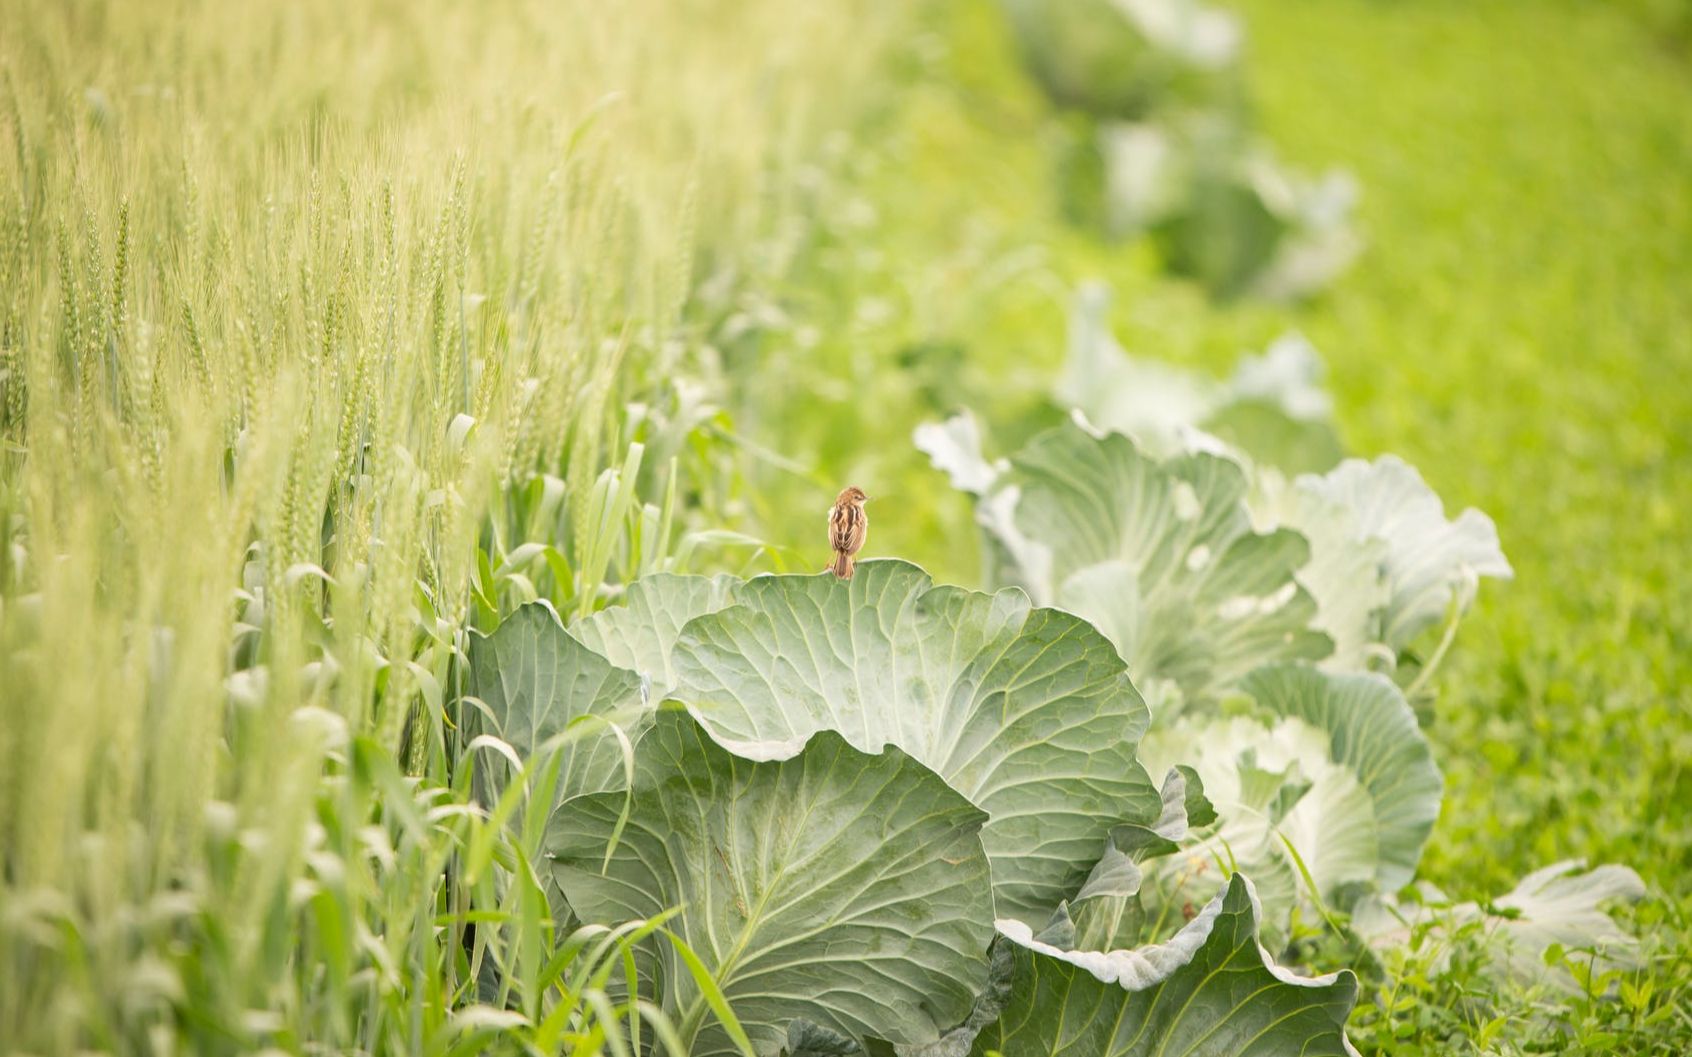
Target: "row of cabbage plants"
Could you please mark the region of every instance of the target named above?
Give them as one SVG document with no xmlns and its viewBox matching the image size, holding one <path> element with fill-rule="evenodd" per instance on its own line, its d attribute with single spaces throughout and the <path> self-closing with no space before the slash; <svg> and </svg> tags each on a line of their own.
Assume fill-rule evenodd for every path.
<svg viewBox="0 0 1692 1057">
<path fill-rule="evenodd" d="M 920 428 L 914 441 L 975 505 L 986 553 L 982 590 L 937 583 L 900 559 L 867 559 L 855 575 L 643 576 L 613 606 L 565 621 L 544 601 L 524 605 L 472 645 L 464 740 L 479 765 L 480 798 L 521 818 L 546 812 L 540 875 L 554 920 L 576 926 L 662 920 L 661 931 L 623 966 L 623 985 L 658 1002 L 691 1053 L 1107 1054 L 1350 1053 L 1343 1029 L 1358 989 L 1348 967 L 1308 976 L 1292 942 L 1315 924 L 1380 948 L 1401 943 L 1429 912 L 1400 901 L 1440 811 L 1443 780 L 1423 728 L 1435 672 L 1482 580 L 1512 575 L 1490 518 L 1470 509 L 1452 518 L 1414 469 L 1392 456 L 1294 473 L 1336 451 L 1315 352 L 1290 337 L 1219 382 L 1130 359 L 1110 338 L 1098 289 L 1081 295 L 1059 393 L 1087 393 L 1090 402 L 1006 458 L 988 457 L 983 427 L 967 413 Z M 1532 875 L 1510 896 L 1447 917 L 1492 917 L 1498 974 L 1541 974 L 1550 942 L 1604 944 L 1605 959 L 1626 960 L 1629 945 L 1600 907 L 1641 891 L 1631 870 L 1558 865 Z M 560 776 L 538 803 L 514 777 L 545 762 Z"/>
</svg>

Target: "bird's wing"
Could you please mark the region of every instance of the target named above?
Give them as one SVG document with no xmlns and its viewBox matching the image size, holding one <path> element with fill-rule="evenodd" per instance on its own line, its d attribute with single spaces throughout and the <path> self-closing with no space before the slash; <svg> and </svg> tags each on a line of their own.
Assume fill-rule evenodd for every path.
<svg viewBox="0 0 1692 1057">
<path fill-rule="evenodd" d="M 867 519 L 861 508 L 849 504 L 836 507 L 831 513 L 829 521 L 830 541 L 833 551 L 854 554 L 861 549 L 865 541 L 867 526 Z"/>
</svg>

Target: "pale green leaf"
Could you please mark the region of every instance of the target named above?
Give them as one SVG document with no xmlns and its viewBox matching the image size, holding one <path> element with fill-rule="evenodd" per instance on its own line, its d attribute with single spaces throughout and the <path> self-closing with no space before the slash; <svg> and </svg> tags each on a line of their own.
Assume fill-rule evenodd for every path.
<svg viewBox="0 0 1692 1057">
<path fill-rule="evenodd" d="M 1441 501 L 1415 469 L 1392 455 L 1369 461 L 1350 459 L 1323 477 L 1300 477 L 1296 486 L 1352 511 L 1354 539 L 1379 539 L 1385 544 L 1384 569 L 1390 594 L 1381 619 L 1380 640 L 1395 651 L 1401 651 L 1422 631 L 1443 619 L 1454 600 L 1466 605 L 1480 577 L 1510 579 L 1513 570 L 1501 550 L 1494 522 L 1479 510 L 1466 509 L 1454 519 L 1447 519 Z"/>
<path fill-rule="evenodd" d="M 505 619 L 492 635 L 471 634 L 469 650 L 469 694 L 486 705 L 487 715 L 474 708 L 464 709 L 466 739 L 485 732 L 499 737 L 533 768 L 542 745 L 559 738 L 563 757 L 558 798 L 619 785 L 625 757 L 622 745 L 609 724 L 635 725 L 645 705 L 640 679 L 635 673 L 616 666 L 570 637 L 549 605 L 538 602 L 522 606 Z M 478 798 L 491 805 L 508 778 L 510 766 L 487 751 L 478 753 Z"/>
<path fill-rule="evenodd" d="M 1415 716 L 1399 689 L 1391 681 L 1376 675 L 1335 675 L 1296 665 L 1278 665 L 1259 670 L 1245 680 L 1241 690 L 1276 715 L 1304 720 L 1329 738 L 1329 759 L 1348 770 L 1367 792 L 1376 833 L 1377 864 L 1374 878 L 1383 889 L 1392 890 L 1410 882 L 1438 814 L 1443 792 L 1443 780 Z M 1310 844 L 1324 840 L 1325 824 L 1314 818 L 1308 820 Z"/>
<path fill-rule="evenodd" d="M 817 731 L 835 730 L 863 752 L 894 744 L 929 767 L 991 817 L 981 837 L 993 862 L 999 914 L 1038 922 L 1082 883 L 1112 824 L 1156 816 L 1159 795 L 1134 755 L 1149 716 L 1112 645 L 1083 621 L 1060 611 L 1036 608 L 1022 591 L 1010 589 L 992 595 L 934 584 L 921 569 L 899 561 L 868 561 L 848 581 L 822 576 L 759 576 L 736 591 L 737 604 L 689 623 L 674 650 L 676 693 L 724 745 L 749 758 L 782 759 L 792 755 Z"/>
<path fill-rule="evenodd" d="M 716 611 L 730 603 L 737 580 L 726 576 L 711 577 L 662 573 L 648 575 L 630 584 L 621 603 L 572 622 L 569 633 L 614 664 L 635 672 L 648 679 L 653 700 L 657 700 L 675 683 L 669 656 L 682 627 L 694 617 Z"/>
<path fill-rule="evenodd" d="M 990 462 L 984 457 L 979 426 L 973 415 L 966 411 L 954 415 L 940 423 L 923 423 L 914 430 L 913 441 L 916 447 L 928 455 L 932 464 L 947 474 L 955 488 L 977 496 L 985 495 L 991 490 L 998 477 L 1009 465 L 1002 460 Z"/>
<path fill-rule="evenodd" d="M 1324 657 L 1331 647 L 1327 637 L 1309 627 L 1316 605 L 1293 577 L 1308 558 L 1307 544 L 1296 532 L 1254 533 L 1244 500 L 1248 485 L 1243 467 L 1228 458 L 1202 452 L 1160 461 L 1143 454 L 1120 433 L 1095 436 L 1073 423 L 1043 433 L 1015 456 L 1009 480 L 1020 489 L 1014 516 L 1021 531 L 1050 550 L 1056 603 L 1098 624 L 1115 642 L 1139 683 L 1173 683 L 1188 704 L 1211 702 L 1254 667 L 1268 661 Z"/>
<path fill-rule="evenodd" d="M 1290 486 L 1277 476 L 1259 475 L 1257 492 L 1252 504 L 1254 517 L 1263 531 L 1284 525 L 1302 533 L 1310 543 L 1310 560 L 1297 572 L 1297 579 L 1314 597 L 1318 611 L 1311 624 L 1334 640 L 1334 652 L 1320 664 L 1332 671 L 1363 671 L 1396 666 L 1396 652 L 1382 644 L 1382 622 L 1393 593 L 1387 570 L 1389 548 L 1385 540 L 1359 532 L 1356 511 L 1303 482 Z"/>
<path fill-rule="evenodd" d="M 795 1019 L 860 1041 L 870 1034 L 902 1043 L 930 1043 L 965 1017 L 985 979 L 993 910 L 989 870 L 978 832 L 986 817 L 936 775 L 894 747 L 874 756 L 859 752 L 833 731 L 823 731 L 784 761 L 749 761 L 721 747 L 685 711 L 664 709 L 638 744 L 630 814 L 619 839 L 611 844 L 625 801 L 619 792 L 580 797 L 558 807 L 546 836 L 553 875 L 575 912 L 587 922 L 608 924 L 655 915 L 666 906 L 683 908 L 671 925 L 711 973 L 757 1050 L 773 1054 L 783 1048 Z M 703 997 L 681 967 L 666 964 L 656 976 L 694 1054 L 734 1053 L 732 1041 L 708 1015 Z M 669 946 L 659 945 L 650 956 L 673 961 Z"/>
</svg>

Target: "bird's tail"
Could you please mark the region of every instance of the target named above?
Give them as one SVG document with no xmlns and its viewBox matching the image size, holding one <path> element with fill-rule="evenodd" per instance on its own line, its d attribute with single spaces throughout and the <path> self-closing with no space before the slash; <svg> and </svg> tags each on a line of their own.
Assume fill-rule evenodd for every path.
<svg viewBox="0 0 1692 1057">
<path fill-rule="evenodd" d="M 837 552 L 828 570 L 841 579 L 850 579 L 853 573 L 854 561 L 851 555 L 843 552 Z"/>
</svg>

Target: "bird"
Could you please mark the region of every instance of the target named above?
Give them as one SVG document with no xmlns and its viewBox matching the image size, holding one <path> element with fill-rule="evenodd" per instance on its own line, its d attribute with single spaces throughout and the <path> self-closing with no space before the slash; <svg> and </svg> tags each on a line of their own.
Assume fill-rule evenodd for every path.
<svg viewBox="0 0 1692 1057">
<path fill-rule="evenodd" d="M 829 542 L 835 556 L 827 569 L 840 579 L 850 579 L 853 573 L 855 557 L 865 544 L 868 522 L 864 507 L 869 497 L 857 486 L 849 486 L 841 491 L 828 513 L 828 526 Z"/>
</svg>

